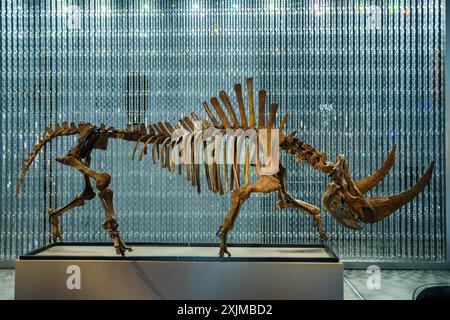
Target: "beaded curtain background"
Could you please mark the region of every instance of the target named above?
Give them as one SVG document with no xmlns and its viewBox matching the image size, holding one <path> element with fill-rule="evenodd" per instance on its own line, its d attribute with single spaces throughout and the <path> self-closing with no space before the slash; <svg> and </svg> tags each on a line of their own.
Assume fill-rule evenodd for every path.
<svg viewBox="0 0 450 320">
<path fill-rule="evenodd" d="M 72 137 L 55 140 L 39 156 L 30 170 L 20 198 L 15 200 L 14 189 L 25 157 L 48 125 L 65 121 L 86 122 L 121 127 L 134 120 L 150 123 L 175 120 L 191 111 L 202 114 L 201 103 L 223 89 L 231 93 L 234 84 L 252 76 L 256 87 L 269 89 L 268 101 L 278 101 L 282 112 L 289 112 L 288 130 L 297 130 L 299 137 L 329 155 L 333 161 L 340 152 L 347 155 L 355 180 L 367 175 L 380 165 L 394 143 L 398 143 L 397 162 L 389 176 L 371 195 L 397 193 L 415 183 L 432 159 L 437 161 L 431 185 L 420 196 L 382 223 L 366 226 L 360 233 L 345 229 L 324 212 L 324 223 L 331 238 L 330 245 L 343 259 L 412 262 L 439 262 L 445 259 L 443 52 L 444 48 L 444 1 L 355 1 L 351 0 L 321 1 L 99 1 L 31 1 L 9 0 L 0 2 L 1 112 L 0 261 L 12 261 L 20 254 L 49 242 L 47 208 L 64 205 L 83 189 L 82 178 L 77 171 L 56 163 L 53 159 L 66 153 L 75 141 Z M 127 242 L 219 242 L 215 234 L 230 205 L 230 196 L 218 196 L 204 190 L 199 196 L 183 176 L 172 176 L 146 159 L 140 162 L 131 160 L 132 143 L 111 141 L 107 151 L 94 150 L 92 168 L 112 173 L 111 189 L 115 191 L 115 205 L 121 232 Z M 245 205 L 229 238 L 231 243 L 317 243 L 318 237 L 311 218 L 294 210 L 279 211 L 275 206 L 276 196 L 255 194 Z M 62 221 L 64 239 L 68 241 L 110 241 L 102 228 L 103 214 L 99 200 L 95 199 L 65 215 Z M 288 173 L 287 189 L 298 198 L 318 206 L 328 179 L 305 165 L 283 157 Z"/>
</svg>

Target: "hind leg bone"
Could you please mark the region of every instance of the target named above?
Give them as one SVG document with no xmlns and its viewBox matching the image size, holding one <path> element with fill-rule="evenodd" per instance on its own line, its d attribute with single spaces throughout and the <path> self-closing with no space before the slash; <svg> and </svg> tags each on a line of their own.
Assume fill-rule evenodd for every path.
<svg viewBox="0 0 450 320">
<path fill-rule="evenodd" d="M 133 251 L 130 247 L 126 246 L 125 242 L 120 237 L 118 229 L 118 225 L 113 206 L 113 194 L 112 190 L 108 188 L 111 178 L 111 176 L 107 173 L 99 173 L 91 169 L 83 163 L 78 158 L 70 154 L 62 158 L 57 158 L 56 160 L 62 163 L 73 167 L 88 177 L 95 179 L 96 183 L 96 188 L 100 191 L 98 195 L 101 201 L 106 217 L 106 219 L 102 225 L 108 232 L 113 241 L 116 253 L 124 256 L 126 251 Z"/>
<path fill-rule="evenodd" d="M 68 204 L 62 207 L 55 209 L 49 207 L 48 212 L 50 219 L 50 223 L 52 226 L 52 241 L 55 242 L 59 239 L 62 240 L 62 236 L 60 227 L 59 218 L 60 217 L 67 212 L 72 209 L 84 205 L 86 200 L 92 200 L 96 195 L 92 187 L 89 176 L 84 175 L 85 185 L 83 192 L 80 194 L 75 196 L 75 199 Z M 88 167 L 90 163 L 90 158 L 87 158 L 85 163 Z"/>
<path fill-rule="evenodd" d="M 221 242 L 220 247 L 219 256 L 223 257 L 225 253 L 229 256 L 232 256 L 227 247 L 227 234 L 232 228 L 235 222 L 241 208 L 244 202 L 250 197 L 251 193 L 255 192 L 266 193 L 272 192 L 280 189 L 281 185 L 279 180 L 273 176 L 262 176 L 261 179 L 254 184 L 249 186 L 240 188 L 233 191 L 232 196 L 232 206 L 225 218 L 224 221 L 219 230 Z"/>
</svg>

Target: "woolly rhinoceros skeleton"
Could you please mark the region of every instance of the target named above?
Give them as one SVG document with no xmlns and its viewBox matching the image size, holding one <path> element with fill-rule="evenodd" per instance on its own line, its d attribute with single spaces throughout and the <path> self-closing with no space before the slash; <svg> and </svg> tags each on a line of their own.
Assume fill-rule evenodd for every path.
<svg viewBox="0 0 450 320">
<path fill-rule="evenodd" d="M 202 119 L 192 112 L 190 117 L 185 116 L 173 127 L 169 122 L 146 125 L 140 124 L 128 125 L 126 129 L 107 128 L 103 125 L 98 127 L 87 123 L 57 125 L 53 128 L 46 128 L 46 132 L 34 147 L 25 164 L 16 191 L 17 196 L 28 169 L 40 150 L 46 143 L 59 136 L 79 135 L 76 146 L 70 150 L 66 156 L 55 158 L 58 162 L 75 168 L 83 174 L 86 188 L 72 202 L 60 208 L 48 210 L 52 227 L 53 242 L 61 238 L 59 218 L 70 209 L 84 205 L 86 201 L 95 198 L 96 194 L 91 184 L 93 178 L 106 218 L 102 225 L 113 239 L 116 254 L 125 255 L 125 251 L 131 251 L 119 235 L 117 219 L 113 207 L 113 192 L 109 187 L 111 177 L 107 172 L 100 173 L 90 169 L 91 153 L 93 149 L 106 149 L 110 138 L 136 142 L 132 155 L 133 159 L 139 146 L 143 145 L 138 157 L 141 161 L 151 144 L 151 158 L 155 163 L 155 153 L 162 167 L 173 173 L 176 169 L 180 175 L 184 166 L 187 179 L 201 192 L 200 171 L 204 171 L 208 189 L 219 194 L 232 191 L 232 205 L 218 232 L 221 240 L 219 255 L 231 255 L 227 247 L 227 234 L 232 228 L 242 206 L 252 193 L 262 193 L 279 192 L 278 207 L 299 209 L 313 217 L 321 240 L 326 240 L 327 236 L 323 227 L 319 208 L 295 198 L 286 191 L 285 185 L 286 171 L 273 151 L 283 151 L 295 156 L 295 161 L 304 161 L 317 170 L 330 176 L 331 180 L 322 199 L 325 208 L 344 226 L 353 229 L 362 229 L 362 223 L 373 223 L 382 220 L 410 201 L 425 188 L 431 179 L 434 163 L 433 161 L 418 183 L 406 191 L 392 196 L 365 198 L 364 194 L 376 186 L 388 173 L 395 161 L 395 145 L 381 167 L 368 177 L 355 182 L 351 177 L 347 161 L 343 155 L 338 156 L 336 163 L 327 160 L 327 156 L 295 136 L 295 132 L 283 134 L 288 115 L 283 117 L 278 127 L 276 125 L 277 103 L 270 104 L 267 122 L 265 109 L 266 89 L 258 90 L 258 123 L 256 123 L 253 78 L 246 79 L 248 101 L 246 111 L 241 84 L 234 86 L 240 116 L 239 120 L 226 92 L 221 90 L 219 95 L 225 109 L 215 96 L 210 101 L 216 113 L 211 110 L 207 102 L 202 103 L 209 119 Z M 250 167 L 256 167 L 257 181 L 250 183 Z M 235 134 L 226 134 L 233 129 Z M 245 178 L 241 182 L 241 172 Z"/>
</svg>

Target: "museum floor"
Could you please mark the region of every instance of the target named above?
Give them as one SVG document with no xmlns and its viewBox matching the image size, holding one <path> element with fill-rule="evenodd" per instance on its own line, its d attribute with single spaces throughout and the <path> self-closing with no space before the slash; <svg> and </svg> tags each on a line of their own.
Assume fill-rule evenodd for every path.
<svg viewBox="0 0 450 320">
<path fill-rule="evenodd" d="M 425 284 L 443 282 L 450 282 L 450 270 L 384 270 L 381 274 L 381 288 L 371 290 L 367 288 L 366 284 L 367 278 L 367 274 L 366 270 L 344 270 L 344 299 L 349 300 L 356 300 L 399 299 L 406 300 L 411 299 L 414 290 L 419 286 Z M 14 298 L 14 269 L 0 269 L 0 300 L 10 300 Z"/>
</svg>

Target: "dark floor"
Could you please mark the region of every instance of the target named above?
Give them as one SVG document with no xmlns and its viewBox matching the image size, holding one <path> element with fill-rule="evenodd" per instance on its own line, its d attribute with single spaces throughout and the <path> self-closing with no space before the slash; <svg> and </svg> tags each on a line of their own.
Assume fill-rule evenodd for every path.
<svg viewBox="0 0 450 320">
<path fill-rule="evenodd" d="M 407 300 L 411 299 L 415 289 L 421 285 L 431 283 L 450 282 L 450 270 L 443 271 L 439 270 L 382 270 L 380 276 L 380 289 L 369 289 L 367 285 L 367 280 L 369 275 L 366 270 L 344 270 L 344 299 L 349 300 L 359 300 L 398 299 Z M 9 300 L 14 299 L 14 269 L 0 269 L 0 300 Z"/>
</svg>

